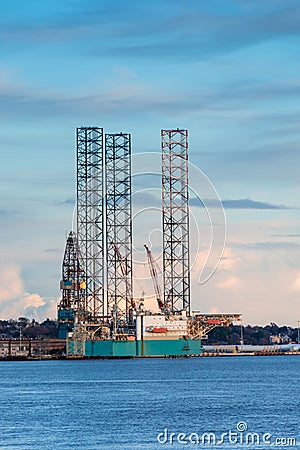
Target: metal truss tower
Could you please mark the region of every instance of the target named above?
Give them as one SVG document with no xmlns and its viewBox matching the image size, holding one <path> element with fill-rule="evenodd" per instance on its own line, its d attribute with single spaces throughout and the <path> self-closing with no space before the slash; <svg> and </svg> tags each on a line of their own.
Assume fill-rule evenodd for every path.
<svg viewBox="0 0 300 450">
<path fill-rule="evenodd" d="M 120 134 L 105 134 L 105 167 L 106 189 L 106 261 L 107 278 L 106 280 L 107 286 L 107 309 L 108 315 L 113 315 L 116 324 L 121 319 L 129 320 L 129 311 L 133 304 L 132 279 L 132 216 L 131 193 L 131 139 L 130 134 L 118 133 Z"/>
<path fill-rule="evenodd" d="M 74 232 L 70 232 L 67 238 L 62 267 L 62 279 L 60 285 L 62 292 L 62 298 L 59 304 L 59 309 L 72 309 L 75 311 L 81 310 L 82 306 L 82 301 L 84 297 L 85 284 L 84 280 L 84 273 L 80 265 L 77 246 L 77 241 Z"/>
<path fill-rule="evenodd" d="M 77 237 L 85 278 L 86 288 L 85 295 L 84 308 L 86 312 L 86 320 L 91 321 L 99 321 L 103 320 L 104 314 L 104 282 L 103 249 L 104 245 L 103 222 L 103 129 L 95 127 L 81 127 L 77 129 Z"/>
<path fill-rule="evenodd" d="M 60 284 L 62 295 L 61 299 L 58 305 L 58 335 L 59 339 L 67 339 L 68 333 L 72 331 L 76 322 L 82 320 L 84 308 L 85 289 L 84 274 L 80 264 L 80 262 L 75 234 L 76 233 L 70 232 L 67 238 L 63 260 L 62 267 L 62 278 Z"/>
<path fill-rule="evenodd" d="M 184 309 L 190 314 L 190 283 L 189 260 L 189 232 L 188 179 L 188 131 L 177 129 L 175 130 L 161 130 L 162 144 L 162 184 L 163 230 L 163 267 L 164 289 L 164 306 L 169 309 L 175 314 Z"/>
</svg>

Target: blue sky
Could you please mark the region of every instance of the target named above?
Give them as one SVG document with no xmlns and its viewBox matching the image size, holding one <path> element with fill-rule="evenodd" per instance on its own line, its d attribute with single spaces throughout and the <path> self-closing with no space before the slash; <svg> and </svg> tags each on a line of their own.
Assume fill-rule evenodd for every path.
<svg viewBox="0 0 300 450">
<path fill-rule="evenodd" d="M 223 201 L 226 211 L 228 236 L 224 259 L 215 276 L 203 286 L 193 283 L 193 307 L 205 311 L 230 311 L 243 313 L 246 322 L 265 323 L 272 321 L 294 325 L 300 317 L 299 216 L 299 183 L 300 41 L 300 3 L 296 0 L 235 1 L 211 0 L 155 0 L 148 2 L 115 0 L 111 1 L 55 0 L 42 2 L 37 0 L 12 0 L 1 5 L 0 30 L 0 113 L 1 117 L 0 138 L 1 151 L 0 182 L 1 259 L 0 264 L 0 318 L 21 315 L 54 316 L 59 290 L 60 268 L 66 232 L 71 226 L 75 185 L 75 127 L 80 126 L 103 126 L 107 132 L 132 132 L 134 152 L 160 151 L 160 128 L 189 128 L 190 160 L 210 178 Z M 209 244 L 204 239 L 202 251 Z"/>
</svg>

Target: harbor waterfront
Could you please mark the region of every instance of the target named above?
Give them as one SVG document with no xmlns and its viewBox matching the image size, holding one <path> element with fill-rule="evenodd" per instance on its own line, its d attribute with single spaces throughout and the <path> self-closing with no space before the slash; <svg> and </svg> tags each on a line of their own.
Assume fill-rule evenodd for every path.
<svg viewBox="0 0 300 450">
<path fill-rule="evenodd" d="M 261 437 L 268 432 L 272 444 L 277 439 L 297 439 L 297 444 L 284 448 L 300 448 L 299 435 L 300 408 L 299 387 L 300 358 L 285 356 L 263 358 L 246 356 L 242 358 L 229 357 L 225 358 L 127 359 L 0 362 L 0 385 L 1 391 L 0 404 L 1 448 L 8 450 L 69 450 L 73 449 L 88 450 L 155 450 L 161 448 L 178 449 L 184 447 L 176 441 L 170 444 L 170 433 L 185 433 L 188 437 L 192 432 L 200 436 L 206 433 L 214 433 L 218 436 L 230 430 L 237 432 L 237 424 L 246 424 L 248 433 L 256 433 Z M 230 444 L 226 441 L 218 447 L 256 450 L 266 446 Z M 158 441 L 158 434 L 163 442 L 166 428 L 168 433 L 168 442 L 164 445 Z M 207 446 L 186 444 L 185 448 L 211 448 Z"/>
<path fill-rule="evenodd" d="M 247 356 L 300 355 L 300 348 L 299 344 L 264 345 L 201 345 L 201 341 L 197 339 L 195 340 L 181 338 L 170 340 L 147 340 L 143 341 L 131 340 L 127 341 L 97 340 L 90 340 L 83 342 L 54 339 L 12 339 L 0 340 L 0 360 L 25 360 L 48 359 L 63 359 L 116 358 L 179 357 L 199 357 L 222 356 Z"/>
</svg>

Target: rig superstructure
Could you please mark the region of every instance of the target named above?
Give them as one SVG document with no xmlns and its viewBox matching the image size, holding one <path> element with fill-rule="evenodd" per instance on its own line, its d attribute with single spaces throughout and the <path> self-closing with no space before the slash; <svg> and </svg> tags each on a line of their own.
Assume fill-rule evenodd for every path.
<svg viewBox="0 0 300 450">
<path fill-rule="evenodd" d="M 158 312 L 147 311 L 141 298 L 138 302 L 133 296 L 134 272 L 132 254 L 131 135 L 126 133 L 105 134 L 102 127 L 82 127 L 77 129 L 77 230 L 68 235 L 62 271 L 62 299 L 58 306 L 58 313 L 60 337 L 67 339 L 67 355 L 75 357 L 115 357 L 199 355 L 201 351 L 201 340 L 213 327 L 228 325 L 240 319 L 240 314 L 203 314 L 191 311 L 190 292 L 188 150 L 188 131 L 180 129 L 162 130 L 162 214 L 163 236 L 163 283 L 162 292 L 158 283 L 156 270 L 150 249 L 145 245 L 150 270 L 158 303 Z"/>
<path fill-rule="evenodd" d="M 85 306 L 83 302 L 86 289 L 85 275 L 80 263 L 79 252 L 77 244 L 77 240 L 74 232 L 70 232 L 67 238 L 66 243 L 62 266 L 62 279 L 60 283 L 60 287 L 62 292 L 62 298 L 58 305 L 59 339 L 65 339 L 68 333 L 72 331 L 74 327 L 75 321 L 80 321 L 85 310 Z"/>
</svg>

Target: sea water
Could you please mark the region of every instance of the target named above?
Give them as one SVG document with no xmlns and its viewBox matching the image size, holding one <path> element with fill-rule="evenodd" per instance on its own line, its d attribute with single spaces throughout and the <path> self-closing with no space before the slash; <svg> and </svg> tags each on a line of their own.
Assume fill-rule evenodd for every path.
<svg viewBox="0 0 300 450">
<path fill-rule="evenodd" d="M 152 449 L 217 448 L 221 449 L 300 448 L 300 390 L 299 386 L 300 356 L 256 357 L 220 357 L 176 359 L 76 360 L 46 361 L 0 362 L 0 449 L 57 450 L 61 449 L 91 450 L 106 449 L 115 450 Z"/>
</svg>

